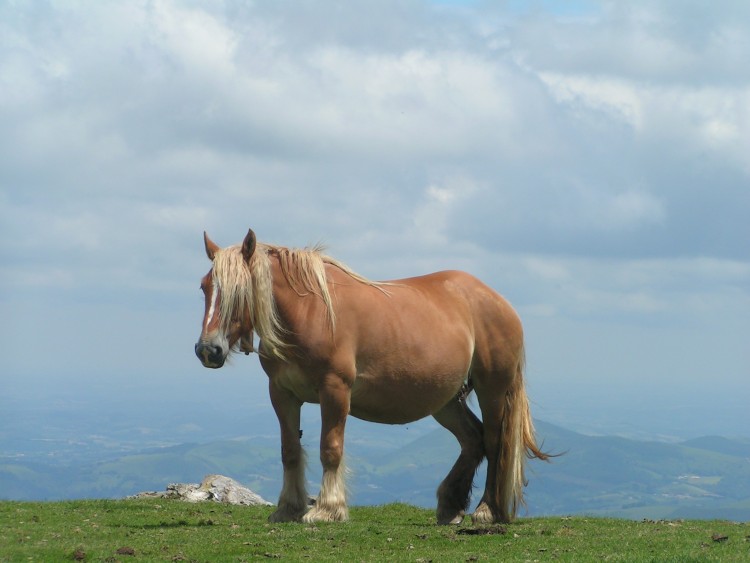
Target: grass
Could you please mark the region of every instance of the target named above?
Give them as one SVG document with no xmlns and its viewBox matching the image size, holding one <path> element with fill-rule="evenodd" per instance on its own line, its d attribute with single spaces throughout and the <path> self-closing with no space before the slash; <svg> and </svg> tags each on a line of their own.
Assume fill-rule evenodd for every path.
<svg viewBox="0 0 750 563">
<path fill-rule="evenodd" d="M 750 561 L 750 524 L 719 521 L 634 521 L 579 517 L 524 518 L 505 526 L 473 527 L 467 524 L 459 527 L 436 527 L 432 511 L 399 504 L 376 507 L 352 507 L 350 522 L 327 524 L 268 524 L 267 518 L 273 508 L 228 506 L 213 504 L 189 504 L 175 500 L 152 499 L 148 500 L 102 500 L 43 503 L 21 502 L 0 502 L 0 561 L 212 561 L 256 561 L 260 560 L 319 561 L 552 561 Z"/>
</svg>

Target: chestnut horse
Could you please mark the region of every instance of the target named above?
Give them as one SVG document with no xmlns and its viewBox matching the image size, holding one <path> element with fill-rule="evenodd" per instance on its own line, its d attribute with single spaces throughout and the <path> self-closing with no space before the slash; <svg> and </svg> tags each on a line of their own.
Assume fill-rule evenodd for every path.
<svg viewBox="0 0 750 563">
<path fill-rule="evenodd" d="M 205 367 L 220 368 L 231 351 L 253 352 L 253 331 L 259 335 L 258 355 L 268 377 L 271 401 L 280 424 L 283 483 L 273 521 L 338 521 L 348 519 L 343 459 L 345 422 L 350 414 L 363 420 L 389 424 L 408 423 L 430 415 L 456 436 L 462 452 L 437 491 L 437 521 L 444 524 L 461 522 L 467 509 L 475 470 L 485 457 L 488 461 L 486 486 L 472 518 L 477 523 L 510 522 L 523 498 L 525 458 L 549 458 L 536 444 L 523 377 L 524 347 L 521 321 L 506 299 L 474 277 L 455 270 L 388 282 L 371 282 L 317 249 L 293 249 L 259 243 L 251 229 L 242 244 L 221 249 L 204 234 L 205 251 L 214 265 L 200 283 L 206 299 L 202 332 L 194 351 Z M 320 458 L 323 468 L 322 485 L 314 505 L 309 508 L 304 476 L 305 458 L 301 445 L 300 414 L 302 403 L 319 403 L 321 412 Z M 483 418 L 481 422 L 466 405 L 466 397 L 473 389 Z"/>
</svg>

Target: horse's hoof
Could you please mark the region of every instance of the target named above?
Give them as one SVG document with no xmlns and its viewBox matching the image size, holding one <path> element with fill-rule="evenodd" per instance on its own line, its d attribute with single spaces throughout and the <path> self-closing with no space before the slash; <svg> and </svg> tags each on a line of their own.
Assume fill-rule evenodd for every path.
<svg viewBox="0 0 750 563">
<path fill-rule="evenodd" d="M 306 523 L 325 522 L 333 522 L 348 521 L 348 510 L 346 506 L 338 507 L 322 507 L 318 504 L 316 504 L 302 517 L 302 521 Z"/>
<path fill-rule="evenodd" d="M 461 511 L 452 517 L 450 513 L 441 515 L 438 515 L 437 521 L 438 525 L 460 525 L 463 521 L 466 514 L 462 511 Z"/>
<path fill-rule="evenodd" d="M 477 507 L 475 511 L 471 516 L 473 524 L 493 524 L 496 520 L 490 508 L 486 503 L 482 502 Z"/>
<path fill-rule="evenodd" d="M 268 521 L 271 523 L 297 522 L 301 522 L 305 511 L 298 511 L 290 510 L 278 509 L 269 516 Z"/>
</svg>

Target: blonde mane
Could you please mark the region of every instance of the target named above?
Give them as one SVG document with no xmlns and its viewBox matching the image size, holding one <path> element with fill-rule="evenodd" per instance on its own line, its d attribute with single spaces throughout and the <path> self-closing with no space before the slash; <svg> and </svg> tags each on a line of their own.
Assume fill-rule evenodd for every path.
<svg viewBox="0 0 750 563">
<path fill-rule="evenodd" d="M 302 249 L 294 249 L 257 243 L 255 251 L 248 264 L 243 257 L 240 244 L 219 250 L 214 256 L 213 265 L 214 282 L 221 290 L 220 316 L 222 332 L 226 333 L 235 317 L 247 307 L 254 328 L 266 348 L 279 358 L 286 359 L 290 345 L 284 338 L 286 332 L 278 313 L 273 294 L 273 279 L 271 265 L 271 255 L 277 256 L 284 276 L 292 289 L 300 296 L 311 294 L 319 296 L 325 305 L 331 333 L 335 332 L 336 319 L 334 305 L 328 286 L 325 265 L 335 266 L 356 281 L 384 290 L 381 286 L 386 284 L 371 281 L 355 272 L 339 261 L 324 254 L 321 246 Z"/>
</svg>

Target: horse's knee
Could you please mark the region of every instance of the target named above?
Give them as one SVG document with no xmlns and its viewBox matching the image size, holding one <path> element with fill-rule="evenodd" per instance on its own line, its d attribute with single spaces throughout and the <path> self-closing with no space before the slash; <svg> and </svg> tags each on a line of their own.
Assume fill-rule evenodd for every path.
<svg viewBox="0 0 750 563">
<path fill-rule="evenodd" d="M 321 447 L 320 452 L 320 461 L 324 468 L 334 468 L 339 466 L 343 457 L 343 442 L 336 441 L 332 441 Z"/>
<path fill-rule="evenodd" d="M 304 463 L 304 454 L 302 449 L 300 446 L 294 447 L 288 447 L 282 446 L 281 455 L 282 464 L 286 467 L 296 467 L 303 463 Z"/>
</svg>

